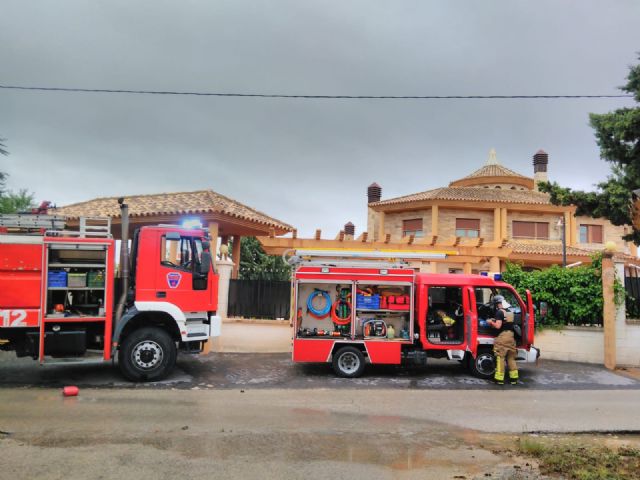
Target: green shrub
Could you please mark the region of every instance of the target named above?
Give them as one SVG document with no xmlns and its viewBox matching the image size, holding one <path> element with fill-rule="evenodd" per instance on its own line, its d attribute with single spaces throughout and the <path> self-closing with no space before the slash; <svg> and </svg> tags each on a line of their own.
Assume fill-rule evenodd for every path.
<svg viewBox="0 0 640 480">
<path fill-rule="evenodd" d="M 601 255 L 595 255 L 592 264 L 568 269 L 554 265 L 544 270 L 527 272 L 523 270 L 521 265 L 513 263 L 508 263 L 503 274 L 503 280 L 512 285 L 524 299 L 527 289 L 531 291 L 534 303 L 546 302 L 548 306 L 548 315 L 543 319 L 538 319 L 537 325 L 552 326 L 602 324 L 603 302 L 601 271 Z"/>
</svg>

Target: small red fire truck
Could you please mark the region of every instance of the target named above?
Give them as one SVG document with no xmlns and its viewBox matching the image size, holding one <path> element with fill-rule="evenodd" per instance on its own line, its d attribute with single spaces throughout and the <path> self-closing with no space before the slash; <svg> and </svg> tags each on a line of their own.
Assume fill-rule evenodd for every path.
<svg viewBox="0 0 640 480">
<path fill-rule="evenodd" d="M 131 241 L 131 256 L 128 247 L 128 210 L 121 198 L 122 236 L 118 279 L 115 279 L 115 242 L 110 233 L 110 221 L 106 219 L 81 219 L 78 231 L 64 230 L 64 218 L 51 215 L 0 215 L 0 350 L 15 351 L 18 357 L 30 356 L 42 363 L 96 360 L 107 361 L 117 356 L 119 368 L 125 377 L 134 381 L 154 381 L 164 378 L 174 366 L 178 349 L 190 353 L 200 353 L 209 337 L 220 335 L 220 318 L 216 316 L 218 279 L 213 270 L 206 231 L 175 226 L 145 226 L 136 230 Z"/>
<path fill-rule="evenodd" d="M 443 358 L 463 362 L 475 376 L 491 379 L 497 365 L 492 349 L 493 333 L 486 320 L 494 316 L 493 298 L 498 295 L 504 297 L 503 305 L 516 325 L 519 361 L 535 362 L 540 352 L 533 346 L 535 318 L 531 294 L 528 290 L 525 303 L 512 286 L 501 281 L 500 275 L 472 275 L 416 273 L 405 261 L 386 264 L 371 259 L 402 256 L 403 252 L 331 251 L 298 250 L 285 253 L 285 259 L 296 266 L 293 283 L 295 313 L 292 357 L 294 362 L 322 362 L 331 364 L 336 374 L 343 377 L 356 377 L 362 374 L 366 364 L 415 365 L 426 364 L 428 358 Z M 346 261 L 335 257 L 349 257 Z"/>
</svg>

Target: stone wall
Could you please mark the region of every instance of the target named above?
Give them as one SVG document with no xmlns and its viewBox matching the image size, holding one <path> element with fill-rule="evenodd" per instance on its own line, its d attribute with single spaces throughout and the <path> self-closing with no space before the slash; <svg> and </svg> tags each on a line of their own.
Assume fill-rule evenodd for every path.
<svg viewBox="0 0 640 480">
<path fill-rule="evenodd" d="M 588 327 L 567 327 L 561 330 L 551 330 L 547 329 L 540 332 L 536 332 L 534 345 L 541 349 L 541 358 L 546 359 L 599 364 L 603 364 L 604 360 L 604 334 L 602 328 Z"/>
</svg>

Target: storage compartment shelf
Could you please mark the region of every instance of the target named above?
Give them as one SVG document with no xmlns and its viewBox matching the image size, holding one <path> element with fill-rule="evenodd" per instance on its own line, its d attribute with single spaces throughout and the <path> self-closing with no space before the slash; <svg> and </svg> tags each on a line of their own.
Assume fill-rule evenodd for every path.
<svg viewBox="0 0 640 480">
<path fill-rule="evenodd" d="M 372 313 L 386 313 L 403 314 L 407 314 L 411 311 L 408 309 L 404 310 L 390 309 L 373 309 L 360 308 L 356 309 L 357 312 Z"/>
<path fill-rule="evenodd" d="M 63 322 L 67 321 L 70 322 L 82 322 L 86 321 L 89 322 L 97 322 L 106 321 L 106 317 L 84 316 L 73 315 L 71 316 L 59 316 L 61 317 L 53 316 L 45 316 L 44 318 L 46 322 L 54 323 L 57 322 Z"/>
<path fill-rule="evenodd" d="M 99 264 L 76 263 L 50 263 L 48 267 L 52 268 L 98 268 L 105 269 L 106 267 L 105 263 Z"/>
<path fill-rule="evenodd" d="M 103 290 L 106 288 L 104 287 L 49 287 L 46 289 L 54 291 L 84 291 L 99 290 Z"/>
</svg>

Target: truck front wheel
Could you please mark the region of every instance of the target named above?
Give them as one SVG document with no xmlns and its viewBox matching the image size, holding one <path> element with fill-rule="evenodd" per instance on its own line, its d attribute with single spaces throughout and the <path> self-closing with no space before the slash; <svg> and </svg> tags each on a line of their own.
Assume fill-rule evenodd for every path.
<svg viewBox="0 0 640 480">
<path fill-rule="evenodd" d="M 470 355 L 468 357 L 468 366 L 470 371 L 474 376 L 485 379 L 490 379 L 494 376 L 496 368 L 496 359 L 492 349 L 483 348 L 479 350 L 475 358 Z"/>
<path fill-rule="evenodd" d="M 177 353 L 175 343 L 167 332 L 157 327 L 144 327 L 129 334 L 122 343 L 119 350 L 118 361 L 121 372 L 128 380 L 139 382 L 150 381 L 159 381 L 167 376 L 175 364 Z"/>
<path fill-rule="evenodd" d="M 361 351 L 354 347 L 349 346 L 339 349 L 334 355 L 332 365 L 336 374 L 341 377 L 351 378 L 358 377 L 363 373 L 365 366 L 365 360 Z"/>
</svg>

